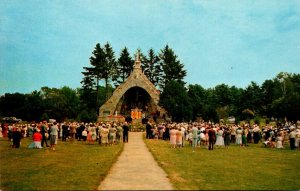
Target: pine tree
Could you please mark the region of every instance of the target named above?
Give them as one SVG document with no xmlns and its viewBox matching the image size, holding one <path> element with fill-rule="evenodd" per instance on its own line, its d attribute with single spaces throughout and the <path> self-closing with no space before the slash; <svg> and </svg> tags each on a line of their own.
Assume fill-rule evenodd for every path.
<svg viewBox="0 0 300 191">
<path fill-rule="evenodd" d="M 133 69 L 134 61 L 130 56 L 129 52 L 126 46 L 122 51 L 121 50 L 120 56 L 117 62 L 117 73 L 114 77 L 115 85 L 118 85 L 124 82 L 125 80 L 130 74 Z"/>
<path fill-rule="evenodd" d="M 86 94 L 91 93 L 91 89 L 92 91 L 94 84 L 96 87 L 96 108 L 100 107 L 99 106 L 98 93 L 99 95 L 99 82 L 103 77 L 103 66 L 105 62 L 105 54 L 99 43 L 97 43 L 93 52 L 91 53 L 93 54 L 90 58 L 90 63 L 91 67 L 83 67 L 85 71 L 86 72 L 82 72 L 83 76 L 84 74 L 84 78 L 82 82 L 83 86 L 83 90 L 85 90 L 88 92 L 83 92 L 83 94 Z"/>
<path fill-rule="evenodd" d="M 161 79 L 162 71 L 161 66 L 159 62 L 160 60 L 158 56 L 155 53 L 153 49 L 150 49 L 148 52 L 148 57 L 145 57 L 143 60 L 142 64 L 142 68 L 144 72 L 144 73 L 151 82 L 156 86 L 157 86 Z"/>
<path fill-rule="evenodd" d="M 106 100 L 108 100 L 110 96 L 108 91 L 109 89 L 109 81 L 112 80 L 117 73 L 117 63 L 115 59 L 114 52 L 110 44 L 107 42 L 104 46 L 105 61 L 104 61 L 102 73 L 102 77 L 105 81 L 106 95 Z"/>
<path fill-rule="evenodd" d="M 183 82 L 183 80 L 186 75 L 186 70 L 183 69 L 184 65 L 180 63 L 180 62 L 172 49 L 171 49 L 167 44 L 165 48 L 161 50 L 160 56 L 162 68 L 163 72 L 162 81 L 160 85 L 163 89 L 167 83 L 174 80 L 179 82 Z"/>
</svg>

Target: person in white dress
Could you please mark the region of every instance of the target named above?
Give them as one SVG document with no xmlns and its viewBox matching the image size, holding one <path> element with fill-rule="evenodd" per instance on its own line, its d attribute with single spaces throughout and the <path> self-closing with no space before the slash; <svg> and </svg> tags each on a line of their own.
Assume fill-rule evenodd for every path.
<svg viewBox="0 0 300 191">
<path fill-rule="evenodd" d="M 224 139 L 223 134 L 224 132 L 222 127 L 217 131 L 216 136 L 216 141 L 215 145 L 218 146 L 224 146 Z"/>
<path fill-rule="evenodd" d="M 238 127 L 238 129 L 236 131 L 236 144 L 240 145 L 241 147 L 242 143 L 242 132 L 243 132 L 241 128 L 242 127 Z"/>
</svg>

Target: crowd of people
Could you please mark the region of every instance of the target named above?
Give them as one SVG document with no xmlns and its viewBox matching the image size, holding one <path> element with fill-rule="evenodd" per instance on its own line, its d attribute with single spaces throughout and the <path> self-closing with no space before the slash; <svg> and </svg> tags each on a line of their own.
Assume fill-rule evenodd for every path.
<svg viewBox="0 0 300 191">
<path fill-rule="evenodd" d="M 300 147 L 300 121 L 294 124 L 288 123 L 284 125 L 278 125 L 274 126 L 268 125 L 261 127 L 256 124 L 244 124 L 240 125 L 232 124 L 227 125 L 223 124 L 215 124 L 211 122 L 202 122 L 180 123 L 152 123 L 148 122 L 145 126 L 146 134 L 146 139 L 160 139 L 170 141 L 170 148 L 182 148 L 186 144 L 192 147 L 194 152 L 196 147 L 204 146 L 211 150 L 215 148 L 228 148 L 230 144 L 235 144 L 246 148 L 250 142 L 255 144 L 262 143 L 263 146 L 273 148 L 282 148 L 287 144 L 293 150 Z M 32 138 L 32 144 L 28 146 L 31 148 L 40 148 L 49 147 L 54 151 L 58 138 L 62 141 L 83 141 L 94 145 L 96 141 L 101 145 L 107 146 L 124 142 L 128 142 L 129 123 L 125 122 L 114 122 L 82 123 L 76 122 L 50 123 L 43 121 L 38 123 L 24 124 L 1 124 L 0 131 L 0 137 L 7 137 L 11 142 L 11 147 L 20 148 L 21 138 L 28 137 Z"/>
<path fill-rule="evenodd" d="M 218 148 L 228 148 L 231 143 L 243 147 L 247 147 L 251 143 L 257 144 L 261 142 L 264 147 L 277 148 L 284 148 L 284 144 L 289 145 L 292 150 L 300 147 L 300 121 L 294 124 L 288 123 L 284 125 L 279 125 L 273 126 L 269 124 L 263 127 L 256 124 L 251 125 L 247 124 L 238 125 L 234 124 L 216 124 L 209 122 L 194 122 L 190 123 L 162 123 L 157 125 L 148 123 L 146 126 L 146 138 L 151 139 L 157 139 L 170 140 L 170 148 L 179 148 L 183 147 L 186 141 L 193 149 L 202 145 L 206 147 L 210 150 L 214 150 L 214 146 Z"/>
<path fill-rule="evenodd" d="M 58 123 L 56 122 L 50 123 L 43 121 L 38 123 L 24 124 L 1 124 L 0 131 L 0 137 L 7 137 L 11 142 L 11 146 L 15 148 L 19 148 L 21 143 L 22 138 L 28 137 L 32 138 L 33 143 L 28 146 L 30 148 L 39 148 L 50 147 L 51 150 L 55 150 L 55 146 L 57 145 L 57 140 L 61 138 L 61 141 L 83 141 L 89 144 L 93 144 L 97 141 L 100 145 L 104 145 L 106 146 L 116 144 L 123 142 L 125 143 L 128 142 L 128 137 L 129 127 L 127 122 L 109 122 L 105 123 L 101 122 L 97 123 L 86 123 L 70 122 Z"/>
</svg>

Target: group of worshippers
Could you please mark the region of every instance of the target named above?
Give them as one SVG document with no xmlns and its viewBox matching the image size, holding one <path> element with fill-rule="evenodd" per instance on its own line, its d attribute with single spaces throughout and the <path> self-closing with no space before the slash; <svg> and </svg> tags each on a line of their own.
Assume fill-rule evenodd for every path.
<svg viewBox="0 0 300 191">
<path fill-rule="evenodd" d="M 55 147 L 57 143 L 59 129 L 56 122 L 47 124 L 47 122 L 43 121 L 45 122 L 41 122 L 38 124 L 30 125 L 10 124 L 1 124 L 0 133 L 2 137 L 6 137 L 6 134 L 11 143 L 11 147 L 16 148 L 20 148 L 21 142 L 22 139 L 26 137 L 31 137 L 33 141 L 28 147 L 31 148 L 43 148 L 45 144 L 46 147 L 50 147 L 51 150 L 55 150 Z M 3 133 L 3 129 L 8 129 L 6 130 L 8 131 Z M 49 139 L 49 143 L 48 145 L 48 141 Z"/>
<path fill-rule="evenodd" d="M 8 137 L 9 141 L 11 141 L 11 147 L 16 148 L 20 147 L 22 138 L 28 137 L 32 138 L 32 142 L 27 148 L 39 148 L 50 147 L 51 150 L 56 150 L 55 146 L 57 145 L 57 140 L 61 138 L 62 141 L 73 141 L 75 140 L 88 142 L 90 144 L 94 144 L 98 140 L 99 144 L 104 145 L 111 145 L 123 142 L 125 143 L 128 142 L 128 138 L 129 126 L 127 122 L 123 122 L 91 123 L 65 122 L 60 124 L 56 122 L 50 123 L 43 121 L 38 123 L 24 124 L 23 125 L 17 124 L 1 124 L 0 131 L 0 137 Z"/>
<path fill-rule="evenodd" d="M 71 123 L 62 123 L 61 125 L 62 133 L 61 131 L 62 141 L 66 141 L 68 140 L 72 141 L 77 139 L 79 141 L 86 141 L 91 144 L 94 144 L 98 140 L 99 144 L 108 145 L 116 144 L 122 142 L 128 142 L 128 137 L 129 127 L 127 122 L 109 122 L 103 123 L 105 122 L 95 123 L 80 123 L 75 122 Z"/>
<path fill-rule="evenodd" d="M 250 143 L 258 144 L 260 142 L 267 147 L 276 148 L 283 148 L 285 141 L 289 143 L 291 149 L 299 148 L 300 144 L 300 123 L 290 124 L 283 127 L 274 127 L 269 124 L 263 127 L 256 124 L 251 125 L 246 123 L 241 125 L 231 124 L 227 125 L 223 124 L 215 124 L 211 122 L 176 123 L 161 123 L 157 125 L 148 122 L 146 126 L 146 139 L 157 139 L 170 140 L 170 148 L 182 148 L 186 140 L 193 149 L 201 145 L 205 145 L 209 150 L 213 150 L 214 146 L 218 148 L 228 148 L 231 142 L 245 148 Z"/>
</svg>

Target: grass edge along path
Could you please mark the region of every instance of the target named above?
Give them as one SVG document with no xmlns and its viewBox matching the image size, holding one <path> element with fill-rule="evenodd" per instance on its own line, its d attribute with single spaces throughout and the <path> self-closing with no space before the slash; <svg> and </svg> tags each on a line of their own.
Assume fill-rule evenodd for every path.
<svg viewBox="0 0 300 191">
<path fill-rule="evenodd" d="M 90 145 L 85 142 L 79 141 L 69 142 L 63 142 L 59 141 L 55 151 L 50 150 L 49 148 L 37 149 L 28 149 L 27 146 L 31 143 L 31 139 L 29 138 L 22 139 L 22 143 L 21 148 L 17 149 L 9 147 L 9 142 L 7 138 L 0 138 L 0 190 L 95 190 L 98 186 L 100 181 L 102 181 L 123 150 L 124 145 L 120 144 L 111 146 L 101 146 L 97 143 Z"/>
<path fill-rule="evenodd" d="M 194 153 L 190 145 L 186 144 L 184 148 L 178 149 L 170 148 L 169 141 L 155 140 L 144 139 L 145 143 L 155 159 L 168 175 L 171 182 L 176 190 L 275 190 L 296 190 L 300 188 L 300 181 L 298 180 L 300 169 L 299 161 L 300 157 L 300 150 L 290 150 L 286 148 L 282 150 L 278 149 L 263 148 L 260 143 L 259 145 L 249 144 L 249 147 L 242 147 L 232 144 L 228 149 L 220 148 L 210 151 L 204 146 L 198 147 Z"/>
</svg>

